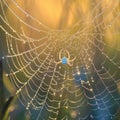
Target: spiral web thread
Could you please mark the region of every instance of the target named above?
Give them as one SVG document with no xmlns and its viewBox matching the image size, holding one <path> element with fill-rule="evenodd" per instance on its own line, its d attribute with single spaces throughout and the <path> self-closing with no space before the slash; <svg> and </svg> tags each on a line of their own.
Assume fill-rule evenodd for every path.
<svg viewBox="0 0 120 120">
<path fill-rule="evenodd" d="M 92 12 L 92 20 L 81 23 L 79 22 L 75 25 L 73 29 L 61 30 L 57 30 L 51 29 L 43 24 L 24 10 L 15 0 L 1 0 L 0 3 L 0 23 L 0 27 L 4 33 L 5 37 L 5 40 L 0 40 L 2 41 L 3 51 L 3 57 L 4 67 L 7 72 L 6 76 L 8 76 L 15 88 L 17 97 L 26 108 L 26 109 L 31 111 L 31 119 L 40 120 L 38 119 L 53 120 L 57 119 L 64 120 L 68 120 L 72 119 L 81 120 L 93 119 L 98 120 L 108 120 L 113 119 L 117 115 L 119 111 L 120 99 L 119 93 L 120 67 L 120 50 L 119 46 L 107 42 L 105 36 L 108 30 L 114 39 L 114 42 L 119 44 L 120 40 L 115 36 L 120 35 L 119 31 L 120 29 L 118 24 L 117 31 L 114 27 L 120 19 L 120 13 L 119 9 L 120 1 L 118 0 L 110 0 L 103 4 L 104 0 L 99 1 L 93 8 Z M 76 56 L 72 66 L 60 64 L 56 64 L 55 61 L 61 61 L 58 56 L 61 50 L 63 50 L 62 57 L 64 53 L 67 57 L 65 50 L 69 52 L 70 56 L 69 61 Z M 18 31 L 12 27 L 6 14 L 6 8 L 17 20 L 21 25 L 20 31 Z M 25 32 L 24 27 L 25 27 L 38 36 L 39 33 L 40 37 L 38 38 L 28 36 Z M 25 21 L 22 17 L 23 15 L 37 25 L 32 25 Z M 15 12 L 11 6 L 10 8 L 9 2 L 11 2 L 20 14 L 20 15 Z M 70 32 L 74 29 L 76 29 L 75 33 Z M 82 23 L 82 27 L 77 27 Z M 111 19 L 107 19 L 111 16 Z"/>
</svg>

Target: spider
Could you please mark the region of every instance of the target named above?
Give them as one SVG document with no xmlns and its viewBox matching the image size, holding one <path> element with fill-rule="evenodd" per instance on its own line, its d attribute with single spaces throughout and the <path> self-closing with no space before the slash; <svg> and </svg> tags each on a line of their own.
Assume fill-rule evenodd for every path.
<svg viewBox="0 0 120 120">
<path fill-rule="evenodd" d="M 61 64 L 62 62 L 63 65 L 67 65 L 67 63 L 70 67 L 71 66 L 73 65 L 73 61 L 77 58 L 75 57 L 72 59 L 70 59 L 70 55 L 68 51 L 66 49 L 65 52 L 67 53 L 67 57 L 65 56 L 62 57 L 62 51 L 64 50 L 60 50 L 59 55 L 59 60 L 61 60 L 57 62 L 55 61 L 56 64 Z"/>
</svg>

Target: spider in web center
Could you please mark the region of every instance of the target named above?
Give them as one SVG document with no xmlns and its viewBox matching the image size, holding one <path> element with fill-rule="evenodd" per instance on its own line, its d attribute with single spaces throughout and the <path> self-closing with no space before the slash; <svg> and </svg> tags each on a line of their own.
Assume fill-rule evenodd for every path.
<svg viewBox="0 0 120 120">
<path fill-rule="evenodd" d="M 64 50 L 60 50 L 59 55 L 59 60 L 61 60 L 57 62 L 55 61 L 56 64 L 60 64 L 72 66 L 74 61 L 76 58 L 75 56 L 72 60 L 70 57 L 70 53 L 66 50 L 62 51 Z M 65 52 L 66 54 L 67 55 L 62 57 L 62 52 Z"/>
</svg>

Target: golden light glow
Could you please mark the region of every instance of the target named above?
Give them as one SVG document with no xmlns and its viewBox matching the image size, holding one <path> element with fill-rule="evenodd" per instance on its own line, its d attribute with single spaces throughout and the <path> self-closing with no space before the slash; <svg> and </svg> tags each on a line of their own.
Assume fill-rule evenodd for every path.
<svg viewBox="0 0 120 120">
<path fill-rule="evenodd" d="M 50 24 L 51 28 L 53 26 L 57 26 L 58 23 L 57 23 L 59 20 L 61 15 L 62 9 L 61 1 L 59 0 L 55 1 L 57 0 L 46 0 L 48 1 L 44 0 L 38 0 L 40 1 L 36 0 L 35 2 L 36 4 L 35 5 L 36 11 L 35 9 L 36 12 L 35 13 L 37 18 L 39 18 L 43 23 L 48 25 L 49 26 Z"/>
<path fill-rule="evenodd" d="M 77 116 L 77 111 L 71 111 L 71 113 L 70 113 L 72 118 L 76 118 Z"/>
</svg>

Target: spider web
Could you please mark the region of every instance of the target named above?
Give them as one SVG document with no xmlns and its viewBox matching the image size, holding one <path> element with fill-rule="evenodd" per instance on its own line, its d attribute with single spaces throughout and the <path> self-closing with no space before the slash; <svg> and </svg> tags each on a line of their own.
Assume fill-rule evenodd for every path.
<svg viewBox="0 0 120 120">
<path fill-rule="evenodd" d="M 119 112 L 120 98 L 119 94 L 120 66 L 120 61 L 119 63 L 120 55 L 119 37 L 120 33 L 119 23 L 120 15 L 120 0 L 112 1 L 114 0 L 105 1 L 103 0 L 95 2 L 91 1 L 93 6 L 93 10 L 88 15 L 91 15 L 87 21 L 87 14 L 83 17 L 83 21 L 80 21 L 73 26 L 72 28 L 64 30 L 57 30 L 51 29 L 47 26 L 46 26 L 34 17 L 23 8 L 14 0 L 0 0 L 0 27 L 4 35 L 4 39 L 0 41 L 2 44 L 4 68 L 11 82 L 14 86 L 16 90 L 16 95 L 20 101 L 26 108 L 26 110 L 31 111 L 31 119 L 40 120 L 66 120 L 70 120 L 74 119 L 79 120 L 107 120 L 114 119 Z M 56 64 L 55 61 L 62 61 L 59 58 L 59 54 L 61 50 L 67 50 L 70 56 L 69 61 L 76 57 L 74 61 L 72 66 L 60 64 Z M 21 26 L 18 31 L 16 25 L 11 24 L 11 21 L 6 14 L 10 12 L 11 18 L 16 18 L 17 23 Z M 26 29 L 30 30 L 30 34 L 26 32 Z M 67 54 L 64 51 L 61 55 L 62 56 Z M 12 2 L 13 7 L 9 6 Z M 17 11 L 13 10 L 17 8 Z M 113 42 L 107 42 L 111 40 Z"/>
</svg>

